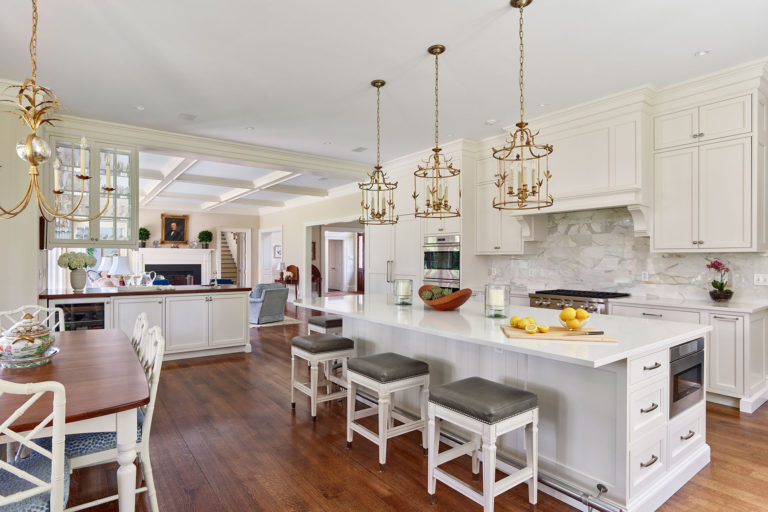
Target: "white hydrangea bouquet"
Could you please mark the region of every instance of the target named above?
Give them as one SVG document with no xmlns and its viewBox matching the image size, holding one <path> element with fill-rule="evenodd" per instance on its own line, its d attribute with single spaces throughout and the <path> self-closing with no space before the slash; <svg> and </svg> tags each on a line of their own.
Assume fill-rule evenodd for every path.
<svg viewBox="0 0 768 512">
<path fill-rule="evenodd" d="M 69 252 L 61 254 L 57 261 L 58 266 L 72 270 L 82 269 L 95 266 L 97 262 L 96 258 L 92 255 L 78 252 Z"/>
</svg>

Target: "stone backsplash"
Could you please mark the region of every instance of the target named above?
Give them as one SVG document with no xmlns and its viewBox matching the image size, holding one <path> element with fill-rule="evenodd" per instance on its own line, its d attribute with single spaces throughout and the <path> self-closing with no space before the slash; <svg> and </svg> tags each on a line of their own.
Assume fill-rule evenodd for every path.
<svg viewBox="0 0 768 512">
<path fill-rule="evenodd" d="M 533 289 L 562 288 L 591 289 L 607 291 L 627 291 L 635 296 L 707 300 L 709 288 L 706 258 L 719 258 L 728 262 L 731 267 L 734 301 L 755 302 L 768 302 L 768 286 L 754 286 L 753 273 L 768 273 L 768 253 L 704 253 L 696 254 L 650 253 L 650 238 L 634 236 L 632 219 L 627 209 L 616 208 L 552 214 L 548 215 L 548 233 L 545 241 L 526 244 L 526 254 L 517 256 L 497 256 L 489 258 L 489 275 L 494 269 L 496 274 L 491 280 L 497 282 L 509 282 L 513 287 Z M 648 273 L 647 280 L 643 279 L 643 271 Z"/>
</svg>

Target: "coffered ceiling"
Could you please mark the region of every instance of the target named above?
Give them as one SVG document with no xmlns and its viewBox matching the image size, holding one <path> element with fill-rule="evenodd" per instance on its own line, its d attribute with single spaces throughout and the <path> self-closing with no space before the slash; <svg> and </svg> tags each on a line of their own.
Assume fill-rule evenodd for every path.
<svg viewBox="0 0 768 512">
<path fill-rule="evenodd" d="M 56 91 L 71 115 L 281 148 L 371 164 L 375 159 L 375 95 L 369 80 L 383 77 L 383 160 L 428 148 L 432 142 L 433 62 L 425 48 L 439 41 L 449 49 L 441 59 L 441 127 L 444 140 L 493 136 L 517 118 L 517 13 L 506 0 L 329 0 L 321 3 L 315 0 L 131 0 L 40 0 L 38 80 Z M 532 117 L 648 83 L 664 86 L 768 55 L 768 3 L 764 0 L 717 1 L 713 0 L 591 0 L 536 0 L 526 11 L 526 65 L 528 113 Z M 230 193 L 211 188 L 206 162 L 175 162 L 171 173 L 179 172 L 181 179 L 158 181 L 162 192 L 147 200 L 154 205 L 157 196 L 182 202 L 181 195 L 215 196 L 233 209 L 245 206 L 245 201 L 281 201 L 288 186 L 313 188 L 313 177 L 289 178 L 263 169 L 221 169 L 218 177 L 249 182 L 254 191 L 229 182 Z M 0 18 L 0 77 L 19 80 L 29 75 L 30 0 L 5 0 Z M 700 50 L 712 50 L 706 56 L 694 57 Z"/>
</svg>

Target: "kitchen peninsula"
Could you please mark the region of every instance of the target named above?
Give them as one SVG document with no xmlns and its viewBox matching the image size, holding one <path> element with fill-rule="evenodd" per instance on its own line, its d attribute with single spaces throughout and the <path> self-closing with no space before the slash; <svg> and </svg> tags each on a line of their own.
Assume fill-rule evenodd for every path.
<svg viewBox="0 0 768 512">
<path fill-rule="evenodd" d="M 385 294 L 318 298 L 295 302 L 300 306 L 344 317 L 343 334 L 356 342 L 357 356 L 389 351 L 427 361 L 430 365 L 430 381 L 433 386 L 475 375 L 530 390 L 539 396 L 539 463 L 541 472 L 588 494 L 596 495 L 598 484 L 607 488 L 601 499 L 627 511 L 655 510 L 710 461 L 710 451 L 706 441 L 704 397 L 670 418 L 670 348 L 707 336 L 711 326 L 642 319 L 593 315 L 590 325 L 620 340 L 615 343 L 507 339 L 499 328 L 507 320 L 484 318 L 482 303 L 472 300 L 454 312 L 437 312 L 422 305 L 394 306 Z M 523 460 L 523 436 L 517 432 L 504 439 L 499 449 L 512 459 Z M 557 311 L 515 307 L 514 314 L 533 317 L 542 322 L 557 326 Z M 396 401 L 398 407 L 415 412 L 418 397 L 406 394 Z M 584 506 L 545 486 L 543 490 L 578 507 Z"/>
<path fill-rule="evenodd" d="M 66 330 L 109 328 L 119 328 L 129 336 L 133 334 L 134 324 L 138 315 L 143 312 L 147 314 L 150 325 L 161 326 L 167 344 L 165 360 L 238 352 L 250 352 L 248 313 L 250 289 L 232 285 L 208 286 L 194 285 L 169 288 L 125 291 L 117 288 L 87 288 L 84 293 L 74 293 L 64 290 L 45 290 L 39 296 L 39 304 L 48 307 L 61 307 L 64 311 Z"/>
</svg>

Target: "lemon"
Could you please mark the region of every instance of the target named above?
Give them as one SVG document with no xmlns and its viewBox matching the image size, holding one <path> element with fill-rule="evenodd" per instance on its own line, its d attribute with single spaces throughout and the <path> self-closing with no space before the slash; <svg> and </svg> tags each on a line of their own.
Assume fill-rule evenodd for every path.
<svg viewBox="0 0 768 512">
<path fill-rule="evenodd" d="M 570 329 L 579 329 L 581 326 L 581 320 L 574 318 L 571 319 L 566 321 L 566 326 Z"/>
<path fill-rule="evenodd" d="M 531 317 L 527 317 L 523 320 L 527 323 L 537 323 L 535 319 Z"/>
<path fill-rule="evenodd" d="M 538 328 L 537 324 L 533 323 L 528 323 L 525 328 L 526 332 L 530 334 L 534 334 L 537 332 Z"/>
<path fill-rule="evenodd" d="M 547 333 L 549 330 L 549 326 L 547 325 L 539 324 L 538 327 L 538 331 L 541 333 Z"/>
<path fill-rule="evenodd" d="M 580 308 L 576 310 L 576 318 L 580 320 L 584 320 L 589 318 L 589 313 L 584 309 Z"/>
<path fill-rule="evenodd" d="M 517 316 L 513 316 L 510 320 L 509 322 L 512 327 L 517 327 L 518 322 L 521 320 L 521 317 Z"/>
<path fill-rule="evenodd" d="M 517 328 L 521 329 L 525 329 L 525 328 L 528 323 L 529 322 L 525 319 L 520 319 L 517 324 Z"/>
<path fill-rule="evenodd" d="M 576 318 L 577 313 L 575 309 L 570 307 L 566 307 L 568 308 L 563 309 L 560 314 L 560 319 L 567 322 L 567 321 L 572 320 Z"/>
</svg>

